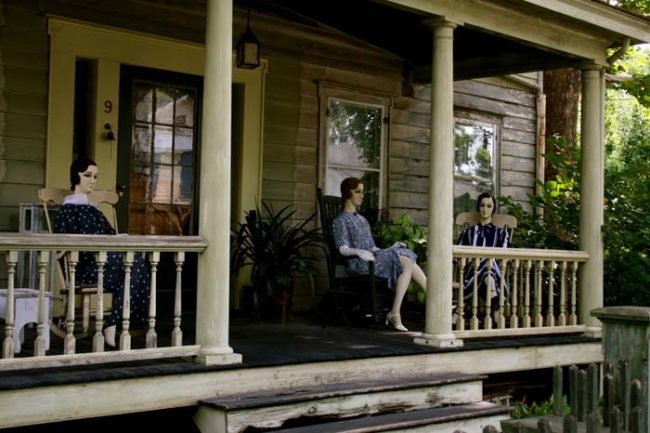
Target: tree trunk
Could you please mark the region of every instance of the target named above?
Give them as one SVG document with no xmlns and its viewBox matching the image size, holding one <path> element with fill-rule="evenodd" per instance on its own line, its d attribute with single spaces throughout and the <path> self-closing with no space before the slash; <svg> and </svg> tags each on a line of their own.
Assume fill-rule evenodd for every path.
<svg viewBox="0 0 650 433">
<path fill-rule="evenodd" d="M 576 144 L 578 110 L 581 85 L 581 75 L 579 70 L 575 68 L 566 68 L 562 69 L 544 71 L 544 92 L 546 96 L 546 152 L 563 155 L 566 159 L 571 154 L 571 150 L 575 148 Z M 545 180 L 555 179 L 556 172 L 555 168 L 549 166 L 548 161 L 545 168 Z M 557 148 L 558 137 L 565 142 L 565 149 Z"/>
</svg>

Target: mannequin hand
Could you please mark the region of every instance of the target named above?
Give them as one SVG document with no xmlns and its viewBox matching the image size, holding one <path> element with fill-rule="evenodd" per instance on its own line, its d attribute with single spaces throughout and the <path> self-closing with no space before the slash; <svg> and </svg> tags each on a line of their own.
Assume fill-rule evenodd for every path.
<svg viewBox="0 0 650 433">
<path fill-rule="evenodd" d="M 372 247 L 370 250 L 370 252 L 372 252 L 374 254 L 378 252 L 379 250 L 380 252 L 380 248 L 379 248 L 375 246 L 376 247 Z"/>
<path fill-rule="evenodd" d="M 396 242 L 390 247 L 393 248 L 405 248 L 406 246 L 407 245 L 403 242 Z"/>
<path fill-rule="evenodd" d="M 356 256 L 360 258 L 365 261 L 374 261 L 374 257 L 373 253 L 367 250 L 350 248 L 346 246 L 339 247 L 339 252 L 344 256 Z"/>
</svg>

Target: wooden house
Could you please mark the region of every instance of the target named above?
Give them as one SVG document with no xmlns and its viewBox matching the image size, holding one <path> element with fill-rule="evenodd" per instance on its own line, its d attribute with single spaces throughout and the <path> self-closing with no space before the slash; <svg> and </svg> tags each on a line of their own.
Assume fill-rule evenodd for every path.
<svg viewBox="0 0 650 433">
<path fill-rule="evenodd" d="M 650 40 L 648 20 L 594 0 L 250 0 L 2 0 L 0 8 L 0 272 L 6 308 L 0 375 L 0 428 L 194 406 L 200 401 L 245 392 L 325 386 L 378 377 L 400 380 L 408 376 L 459 372 L 476 375 L 600 361 L 599 324 L 589 313 L 603 304 L 602 238 L 604 69 L 613 50 Z M 341 179 L 347 175 L 367 176 L 373 206 L 388 209 L 393 217 L 406 213 L 429 227 L 428 280 L 424 329 L 390 338 L 387 351 L 328 358 L 302 358 L 293 353 L 289 336 L 277 348 L 288 356 L 283 360 L 248 360 L 232 339 L 231 306 L 238 306 L 230 284 L 229 241 L 231 224 L 264 200 L 278 207 L 291 204 L 300 220 L 315 212 L 317 187 L 334 194 Z M 527 206 L 543 167 L 544 96 L 540 70 L 574 66 L 582 69 L 580 251 L 510 249 L 496 252 L 489 249 L 453 246 L 453 216 L 481 189 L 492 189 Z M 86 352 L 70 325 L 58 352 L 46 349 L 50 255 L 54 250 L 83 251 L 91 245 L 94 251 L 148 252 L 154 264 L 151 293 L 158 296 L 158 310 L 152 308 L 146 344 L 123 332 L 118 350 L 105 350 L 100 325 Z M 48 235 L 24 224 L 41 187 L 69 188 L 68 167 L 79 154 L 92 157 L 101 169 L 98 187 L 123 193 L 117 209 L 120 230 L 133 236 Z M 509 267 L 512 289 L 492 322 L 452 321 L 454 261 L 469 266 L 484 257 Z M 31 271 L 38 317 L 29 351 L 15 354 L 15 302 L 28 276 Z M 361 156 L 355 139 L 332 126 L 338 108 L 370 114 L 373 139 L 368 155 Z M 247 68 L 235 51 L 247 28 L 259 42 L 260 65 Z M 293 305 L 297 311 L 309 311 L 318 299 L 297 288 Z M 481 338 L 510 339 L 516 335 L 523 340 L 491 347 Z M 269 335 L 254 326 L 241 342 L 254 354 L 246 338 Z M 169 341 L 162 337 L 162 316 L 169 317 Z M 66 320 L 74 325 L 75 308 L 69 308 Z M 319 295 L 327 285 L 325 276 L 319 281 Z M 154 373 L 144 363 L 158 363 Z"/>
</svg>

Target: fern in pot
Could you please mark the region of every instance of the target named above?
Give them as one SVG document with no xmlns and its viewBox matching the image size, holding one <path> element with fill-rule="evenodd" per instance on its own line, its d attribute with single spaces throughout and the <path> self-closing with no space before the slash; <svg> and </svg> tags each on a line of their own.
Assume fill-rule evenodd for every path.
<svg viewBox="0 0 650 433">
<path fill-rule="evenodd" d="M 262 207 L 246 212 L 245 221 L 232 230 L 231 266 L 234 272 L 246 266 L 251 266 L 251 282 L 253 289 L 253 308 L 255 313 L 259 313 L 262 307 L 279 307 L 283 324 L 286 319 L 290 303 L 294 279 L 301 275 L 308 278 L 313 289 L 316 270 L 315 265 L 317 259 L 308 250 L 315 248 L 324 249 L 324 242 L 319 228 L 307 228 L 315 219 L 315 213 L 305 220 L 296 223 L 292 219 L 296 211 L 289 205 L 276 212 L 268 203 L 263 202 Z"/>
</svg>

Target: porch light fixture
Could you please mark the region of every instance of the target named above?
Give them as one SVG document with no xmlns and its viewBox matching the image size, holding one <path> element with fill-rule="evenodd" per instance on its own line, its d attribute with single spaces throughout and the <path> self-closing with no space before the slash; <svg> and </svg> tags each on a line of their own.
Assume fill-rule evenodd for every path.
<svg viewBox="0 0 650 433">
<path fill-rule="evenodd" d="M 260 66 L 259 51 L 259 42 L 253 33 L 250 28 L 250 8 L 248 8 L 247 17 L 247 23 L 246 30 L 241 35 L 236 46 L 237 51 L 236 58 L 236 63 L 238 68 L 250 69 L 254 69 Z"/>
</svg>

